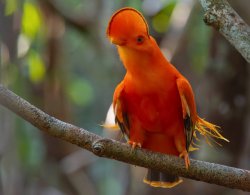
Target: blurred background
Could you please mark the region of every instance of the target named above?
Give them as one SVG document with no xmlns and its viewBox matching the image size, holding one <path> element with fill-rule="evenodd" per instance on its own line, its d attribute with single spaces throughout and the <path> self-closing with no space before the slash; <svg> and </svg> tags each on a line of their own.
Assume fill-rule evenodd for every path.
<svg viewBox="0 0 250 195">
<path fill-rule="evenodd" d="M 125 6 L 131 6 L 141 11 L 148 21 L 151 33 L 156 39 L 165 54 L 172 62 L 190 81 L 195 92 L 199 115 L 222 127 L 224 136 L 229 139 L 231 143 L 222 143 L 223 147 L 218 146 L 210 147 L 202 142 L 200 150 L 192 154 L 192 158 L 203 160 L 246 169 L 250 169 L 250 66 L 232 46 L 218 33 L 203 23 L 203 11 L 198 1 L 192 0 L 75 0 L 68 1 L 56 0 L 0 0 L 0 82 L 22 97 L 51 115 L 68 122 L 84 128 L 96 134 L 117 139 L 122 141 L 121 137 L 115 133 L 105 130 L 100 126 L 106 119 L 107 112 L 111 104 L 113 92 L 115 87 L 123 77 L 125 72 L 115 49 L 106 38 L 105 32 L 110 16 L 118 9 Z M 142 182 L 146 169 L 107 159 L 98 158 L 89 152 L 70 144 L 47 135 L 43 133 L 4 108 L 0 106 L 0 194 L 7 195 L 126 195 L 143 194 L 147 195 L 180 194 L 230 194 L 244 195 L 248 193 L 197 181 L 187 179 L 180 185 L 172 189 L 151 188 Z M 243 0 L 234 1 L 230 0 L 232 6 L 249 25 L 250 21 L 250 7 L 247 1 Z"/>
</svg>

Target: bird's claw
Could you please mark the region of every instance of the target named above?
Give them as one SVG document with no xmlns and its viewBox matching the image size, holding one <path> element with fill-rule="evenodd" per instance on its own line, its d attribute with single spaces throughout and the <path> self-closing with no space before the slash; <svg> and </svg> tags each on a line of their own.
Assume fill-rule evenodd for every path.
<svg viewBox="0 0 250 195">
<path fill-rule="evenodd" d="M 184 151 L 180 153 L 179 157 L 184 158 L 185 164 L 186 169 L 188 169 L 190 165 L 190 161 L 188 153 L 185 149 Z"/>
<path fill-rule="evenodd" d="M 135 142 L 129 140 L 127 143 L 130 145 L 131 145 L 132 149 L 135 149 L 137 147 L 141 148 L 142 147 L 141 143 Z"/>
</svg>

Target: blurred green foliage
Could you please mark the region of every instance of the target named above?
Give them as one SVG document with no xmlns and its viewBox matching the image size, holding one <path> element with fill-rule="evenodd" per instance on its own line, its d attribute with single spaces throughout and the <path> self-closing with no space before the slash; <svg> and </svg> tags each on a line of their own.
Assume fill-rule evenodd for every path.
<svg viewBox="0 0 250 195">
<path fill-rule="evenodd" d="M 26 35 L 28 37 L 32 39 L 36 36 L 38 32 L 41 32 L 41 28 L 42 22 L 41 13 L 40 13 L 38 8 L 34 4 L 27 2 L 23 5 L 22 25 L 22 33 Z"/>
<path fill-rule="evenodd" d="M 191 64 L 192 66 L 194 71 L 199 74 L 203 74 L 207 67 L 209 59 L 210 42 L 212 34 L 212 29 L 210 28 L 206 28 L 205 24 L 200 22 L 200 18 L 202 18 L 203 14 L 202 9 L 201 11 L 197 5 L 196 7 L 197 11 L 196 12 L 197 14 L 192 16 L 191 20 L 193 21 L 190 27 L 189 36 L 192 41 L 192 44 L 189 44 L 188 47 L 189 55 L 191 59 Z"/>
<path fill-rule="evenodd" d="M 36 131 L 34 131 L 32 126 L 31 125 L 27 123 L 22 123 L 24 122 L 20 119 L 16 119 L 16 125 L 20 128 L 16 128 L 16 132 L 15 130 L 16 136 L 16 145 L 18 149 L 18 154 L 20 157 L 21 164 L 23 168 L 31 174 L 33 174 L 39 172 L 43 161 L 44 161 L 45 155 L 45 147 L 40 132 Z"/>
<path fill-rule="evenodd" d="M 93 90 L 90 83 L 86 80 L 80 78 L 76 78 L 78 79 L 75 79 L 70 82 L 68 88 L 67 86 L 68 91 L 67 91 L 69 98 L 73 101 L 71 102 L 75 104 L 78 106 L 85 106 L 91 103 L 93 100 L 94 95 L 93 94 Z"/>
<path fill-rule="evenodd" d="M 16 10 L 18 6 L 18 0 L 5 0 L 6 5 L 5 8 L 5 15 L 7 16 L 13 14 Z"/>
<path fill-rule="evenodd" d="M 170 0 L 172 1 L 167 1 L 167 2 L 161 10 L 153 17 L 152 22 L 152 26 L 155 30 L 155 31 L 159 33 L 163 33 L 167 30 L 169 23 L 172 12 L 175 7 L 177 3 L 177 1 L 175 0 Z"/>
<path fill-rule="evenodd" d="M 29 77 L 32 82 L 37 83 L 41 82 L 44 78 L 45 77 L 45 73 L 46 69 L 45 68 L 44 62 L 41 57 L 38 53 L 34 51 L 30 51 L 28 57 L 27 55 L 28 61 Z"/>
</svg>

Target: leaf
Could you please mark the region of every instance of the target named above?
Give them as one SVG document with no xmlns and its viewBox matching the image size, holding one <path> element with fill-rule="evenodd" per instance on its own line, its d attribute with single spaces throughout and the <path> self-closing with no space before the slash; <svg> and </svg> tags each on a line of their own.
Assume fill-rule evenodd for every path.
<svg viewBox="0 0 250 195">
<path fill-rule="evenodd" d="M 18 6 L 17 1 L 18 0 L 5 0 L 5 5 L 6 3 L 5 8 L 5 15 L 8 16 L 13 14 L 16 10 Z"/>
<path fill-rule="evenodd" d="M 29 76 L 30 80 L 35 83 L 38 83 L 42 81 L 45 75 L 45 70 L 46 72 L 45 66 L 39 54 L 34 51 L 31 51 L 28 57 Z"/>
<path fill-rule="evenodd" d="M 83 79 L 77 78 L 70 83 L 70 84 L 68 88 L 68 94 L 71 100 L 77 105 L 81 106 L 89 104 L 93 99 L 93 91 L 92 87 L 88 81 Z"/>
<path fill-rule="evenodd" d="M 41 15 L 39 11 L 36 6 L 35 6 L 30 3 L 24 3 L 23 15 L 22 20 L 22 30 L 23 34 L 24 34 L 28 37 L 33 39 L 37 34 L 39 31 L 41 27 L 42 20 Z"/>
</svg>

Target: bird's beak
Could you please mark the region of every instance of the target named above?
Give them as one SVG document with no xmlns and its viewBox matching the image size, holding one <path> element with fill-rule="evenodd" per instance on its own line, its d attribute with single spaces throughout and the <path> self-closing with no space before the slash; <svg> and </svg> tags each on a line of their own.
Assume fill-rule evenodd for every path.
<svg viewBox="0 0 250 195">
<path fill-rule="evenodd" d="M 111 43 L 116 45 L 121 46 L 125 45 L 126 41 L 124 40 L 116 39 L 112 37 L 110 37 L 110 41 Z"/>
</svg>

